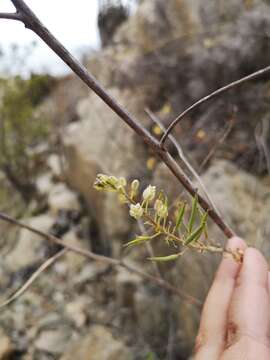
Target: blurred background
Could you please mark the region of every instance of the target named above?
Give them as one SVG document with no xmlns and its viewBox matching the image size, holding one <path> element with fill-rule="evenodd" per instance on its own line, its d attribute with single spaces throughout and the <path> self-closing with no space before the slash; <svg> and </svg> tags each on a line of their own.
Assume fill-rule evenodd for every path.
<svg viewBox="0 0 270 360">
<path fill-rule="evenodd" d="M 114 194 L 100 194 L 92 186 L 98 172 L 123 177 L 129 180 L 140 179 L 142 189 L 150 183 L 167 193 L 172 210 L 176 201 L 189 197 L 167 169 L 135 134 L 94 94 L 88 89 L 38 37 L 19 23 L 0 19 L 0 210 L 41 230 L 62 238 L 68 244 L 82 247 L 113 258 L 122 258 L 135 267 L 164 278 L 177 288 L 203 302 L 220 258 L 216 255 L 187 253 L 178 261 L 157 266 L 148 261 L 149 247 L 141 246 L 125 251 L 122 245 L 145 231 L 143 224 L 134 222 Z M 140 122 L 158 138 L 173 119 L 195 101 L 220 87 L 268 65 L 270 56 L 270 0 L 264 0 L 139 0 L 99 0 L 55 1 L 27 0 L 26 2 L 52 32 L 86 67 L 116 99 L 138 118 Z M 69 252 L 41 275 L 26 293 L 10 306 L 0 310 L 0 360 L 71 360 L 76 356 L 81 360 L 176 360 L 191 359 L 201 308 L 123 269 L 88 260 Z M 172 155 L 186 170 L 179 157 L 180 147 L 200 176 L 223 217 L 237 233 L 253 245 L 260 248 L 269 260 L 270 164 L 270 77 L 266 76 L 245 84 L 203 105 L 182 121 L 173 132 L 177 146 L 168 140 L 167 145 Z M 25 230 L 0 222 L 0 303 L 5 300 L 24 284 L 45 260 L 58 252 L 59 248 Z M 215 225 L 209 222 L 209 239 L 218 244 L 224 244 L 225 238 Z M 158 256 L 174 251 L 162 242 L 153 242 L 151 251 Z M 0 12 L 15 11 L 9 0 L 0 0 Z M 187 171 L 195 186 L 199 186 L 192 174 Z M 151 117 L 161 122 L 158 127 Z"/>
</svg>

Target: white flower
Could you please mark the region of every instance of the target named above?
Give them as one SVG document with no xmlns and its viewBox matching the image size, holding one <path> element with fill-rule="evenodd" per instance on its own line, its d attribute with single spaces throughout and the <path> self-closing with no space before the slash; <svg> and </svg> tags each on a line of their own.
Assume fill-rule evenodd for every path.
<svg viewBox="0 0 270 360">
<path fill-rule="evenodd" d="M 158 217 L 163 218 L 167 218 L 168 214 L 168 209 L 167 205 L 162 202 L 161 200 L 157 199 L 155 202 L 154 208 Z"/>
<path fill-rule="evenodd" d="M 129 212 L 130 216 L 131 216 L 136 219 L 138 219 L 142 217 L 144 212 L 144 211 L 141 205 L 139 204 L 141 203 L 137 203 L 136 205 L 131 204 L 130 206 L 130 210 Z"/>
<path fill-rule="evenodd" d="M 154 199 L 156 192 L 156 187 L 151 185 L 149 185 L 143 192 L 143 199 L 146 201 L 152 201 Z"/>
</svg>

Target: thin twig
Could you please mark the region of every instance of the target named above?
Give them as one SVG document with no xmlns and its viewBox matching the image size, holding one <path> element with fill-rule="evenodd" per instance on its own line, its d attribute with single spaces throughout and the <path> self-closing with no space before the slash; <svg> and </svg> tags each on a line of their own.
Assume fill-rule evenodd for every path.
<svg viewBox="0 0 270 360">
<path fill-rule="evenodd" d="M 10 297 L 7 300 L 0 304 L 0 310 L 9 305 L 20 298 L 30 287 L 38 277 L 61 257 L 66 254 L 68 250 L 65 247 L 64 249 L 58 252 L 53 256 L 48 259 L 42 264 L 20 288 Z"/>
<path fill-rule="evenodd" d="M 215 153 L 218 146 L 223 143 L 232 130 L 232 129 L 234 125 L 234 119 L 231 119 L 231 120 L 228 125 L 221 137 L 218 140 L 213 146 L 210 150 L 209 152 L 202 162 L 199 168 L 199 172 L 201 172 L 204 167 Z"/>
<path fill-rule="evenodd" d="M 102 262 L 114 266 L 119 266 L 124 268 L 130 272 L 134 273 L 138 275 L 146 280 L 156 283 L 160 287 L 165 289 L 171 293 L 183 298 L 188 302 L 197 306 L 201 306 L 201 301 L 179 289 L 178 289 L 171 284 L 164 280 L 160 278 L 133 267 L 123 261 L 96 254 L 90 251 L 73 245 L 67 244 L 60 239 L 52 235 L 46 233 L 13 218 L 4 213 L 0 212 L 0 219 L 11 224 L 15 225 L 28 230 L 44 238 L 49 241 L 61 246 L 66 249 L 72 251 L 85 257 L 91 260 Z"/>
<path fill-rule="evenodd" d="M 73 72 L 91 89 L 127 124 L 142 138 L 145 143 L 149 145 L 155 154 L 160 157 L 170 170 L 189 193 L 193 196 L 196 194 L 196 190 L 185 174 L 171 156 L 166 149 L 162 147 L 156 139 L 140 124 L 136 118 L 132 115 L 113 98 L 99 83 L 68 51 L 50 32 L 41 22 L 23 0 L 11 0 L 20 15 L 25 26 L 33 31 L 73 70 Z M 198 200 L 202 208 L 209 213 L 209 215 L 212 219 L 227 237 L 231 237 L 235 234 L 226 223 L 204 198 L 198 195 Z"/>
<path fill-rule="evenodd" d="M 22 18 L 18 12 L 14 13 L 0 13 L 0 19 L 1 19 L 13 20 L 22 21 Z"/>
<path fill-rule="evenodd" d="M 206 96 L 202 98 L 193 104 L 184 111 L 173 120 L 169 126 L 165 133 L 162 137 L 160 141 L 160 146 L 163 147 L 168 136 L 175 126 L 187 115 L 202 104 L 234 88 L 247 82 L 258 78 L 270 72 L 270 66 L 261 69 L 251 74 L 231 83 L 223 87 L 222 87 Z"/>
<path fill-rule="evenodd" d="M 182 149 L 182 148 L 175 138 L 172 134 L 168 134 L 169 138 L 175 147 L 177 151 L 178 155 L 180 159 L 191 173 L 195 179 L 196 179 L 204 193 L 204 194 L 208 201 L 216 212 L 216 213 L 220 215 L 220 213 L 215 204 L 211 196 L 207 190 L 200 176 L 187 158 Z M 161 128 L 161 130 L 165 132 L 166 130 L 163 124 L 162 123 L 153 112 L 148 109 L 144 109 L 152 121 Z"/>
<path fill-rule="evenodd" d="M 146 243 L 145 243 L 148 254 L 150 258 L 154 258 L 156 256 L 154 252 L 154 250 L 151 243 L 147 241 Z M 138 223 L 141 232 L 143 235 L 147 235 L 148 234 L 144 224 L 142 220 L 140 219 L 139 218 Z M 152 262 L 154 268 L 157 276 L 161 277 L 162 279 L 162 275 L 157 262 Z"/>
</svg>

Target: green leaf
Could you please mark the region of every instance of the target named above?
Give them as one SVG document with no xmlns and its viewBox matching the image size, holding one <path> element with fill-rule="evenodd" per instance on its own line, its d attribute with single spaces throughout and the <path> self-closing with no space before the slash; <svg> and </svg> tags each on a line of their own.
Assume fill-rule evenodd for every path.
<svg viewBox="0 0 270 360">
<path fill-rule="evenodd" d="M 208 213 L 205 213 L 205 214 L 201 222 L 200 226 L 189 235 L 185 241 L 185 245 L 188 245 L 192 243 L 192 242 L 196 242 L 199 239 L 203 232 L 206 226 L 207 216 L 208 218 Z"/>
<path fill-rule="evenodd" d="M 188 230 L 189 234 L 191 234 L 195 220 L 196 215 L 197 211 L 198 201 L 198 194 L 196 193 L 192 201 L 192 206 L 190 218 L 188 224 Z"/>
<path fill-rule="evenodd" d="M 178 259 L 179 255 L 180 256 L 179 252 L 178 254 L 173 254 L 168 256 L 160 257 L 154 257 L 148 258 L 148 260 L 153 261 L 161 262 L 165 262 L 172 261 Z"/>
<path fill-rule="evenodd" d="M 175 228 L 176 232 L 179 229 L 182 224 L 183 218 L 185 213 L 186 205 L 188 204 L 184 203 L 182 207 L 179 208 L 179 210 L 176 223 Z"/>
<path fill-rule="evenodd" d="M 124 243 L 124 247 L 132 246 L 140 244 L 144 242 L 152 239 L 152 237 L 150 236 L 138 236 L 138 237 L 131 241 L 125 244 Z"/>
<path fill-rule="evenodd" d="M 124 247 L 132 246 L 137 245 L 150 240 L 155 238 L 156 237 L 160 235 L 160 233 L 157 233 L 153 235 L 148 236 L 150 235 L 145 235 L 139 236 L 133 240 L 125 244 L 124 243 Z"/>
</svg>

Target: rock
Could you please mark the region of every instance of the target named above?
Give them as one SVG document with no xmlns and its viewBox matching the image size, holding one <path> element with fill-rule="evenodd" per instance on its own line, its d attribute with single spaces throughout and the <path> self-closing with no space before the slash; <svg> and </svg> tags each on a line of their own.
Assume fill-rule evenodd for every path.
<svg viewBox="0 0 270 360">
<path fill-rule="evenodd" d="M 11 359 L 11 356 L 14 350 L 11 339 L 8 336 L 7 337 L 1 329 L 0 334 L 0 360 L 6 360 Z"/>
<path fill-rule="evenodd" d="M 70 190 L 65 184 L 61 183 L 55 185 L 49 194 L 48 199 L 48 203 L 50 210 L 53 215 L 57 215 L 59 214 L 61 210 L 72 211 L 79 212 L 81 208 L 78 198 L 77 194 Z"/>
<path fill-rule="evenodd" d="M 118 270 L 117 268 L 117 274 L 115 280 L 116 281 L 117 297 L 118 305 L 121 307 L 127 307 L 133 310 L 134 308 L 134 298 L 139 285 L 140 284 L 142 279 L 137 275 L 132 273 L 127 270 L 123 268 L 119 268 Z"/>
<path fill-rule="evenodd" d="M 43 245 L 48 242 L 40 236 L 29 231 L 25 229 L 21 229 L 19 232 L 17 243 L 10 253 L 6 257 L 6 264 L 9 269 L 14 272 L 19 270 L 25 267 L 33 264 L 43 259 L 44 253 L 44 249 Z M 48 233 L 50 229 L 54 223 L 54 219 L 50 215 L 44 214 L 25 220 L 26 223 L 35 228 L 41 231 Z"/>
<path fill-rule="evenodd" d="M 82 360 L 131 360 L 134 358 L 129 350 L 120 340 L 116 340 L 113 336 L 109 329 L 105 327 L 96 325 L 92 327 L 87 335 L 78 341 L 74 343 L 66 353 L 60 360 L 72 360 L 75 358 Z"/>
<path fill-rule="evenodd" d="M 73 321 L 75 325 L 79 328 L 83 327 L 86 324 L 87 318 L 86 310 L 89 305 L 89 301 L 87 297 L 80 297 L 79 299 L 69 303 L 66 306 L 66 311 L 68 315 L 69 318 Z"/>
<path fill-rule="evenodd" d="M 47 162 L 48 166 L 51 171 L 53 176 L 57 179 L 62 179 L 63 177 L 64 162 L 63 164 L 60 158 L 61 157 L 56 154 L 52 154 L 48 157 Z"/>
<path fill-rule="evenodd" d="M 68 269 L 72 274 L 73 275 L 77 273 L 83 266 L 86 262 L 86 258 L 80 255 L 73 252 L 69 252 L 66 256 L 65 263 L 67 267 L 67 271 Z M 85 242 L 78 238 L 75 232 L 71 230 L 63 236 L 62 240 L 67 244 L 81 248 L 87 248 Z"/>
<path fill-rule="evenodd" d="M 99 262 L 95 262 L 91 263 L 86 263 L 82 268 L 80 272 L 76 274 L 75 273 L 72 279 L 72 283 L 75 285 L 81 285 L 87 282 L 95 281 L 98 277 L 102 276 L 102 274 L 107 272 L 109 268 L 109 265 L 105 263 Z"/>
<path fill-rule="evenodd" d="M 159 345 L 161 340 L 168 333 L 169 324 L 168 317 L 168 306 L 171 306 L 166 302 L 166 298 L 164 296 L 160 295 L 159 291 L 156 293 L 150 291 L 142 287 L 139 292 L 138 290 L 135 295 L 135 302 L 134 300 L 135 311 L 136 327 L 140 328 L 140 335 L 142 335 L 146 343 L 147 343 L 154 347 Z"/>
<path fill-rule="evenodd" d="M 137 137 L 123 122 L 117 115 L 115 115 L 96 95 L 92 94 L 87 98 L 79 103 L 79 107 L 80 121 L 75 124 L 71 124 L 63 136 L 63 141 L 68 165 L 67 174 L 70 185 L 82 194 L 90 211 L 94 215 L 99 227 L 110 238 L 121 236 L 125 236 L 129 228 L 127 212 L 117 202 L 116 198 L 106 194 L 97 193 L 92 186 L 98 173 L 104 173 L 119 176 L 130 177 L 135 176 L 141 173 L 141 165 L 146 157 L 145 151 L 140 141 Z M 109 90 L 113 96 L 136 113 L 141 113 L 141 100 L 114 89 Z M 107 227 L 105 222 L 109 222 Z"/>
<path fill-rule="evenodd" d="M 153 49 L 153 45 L 156 46 L 165 42 L 169 39 L 176 38 L 184 35 L 192 35 L 200 30 L 199 7 L 199 0 L 191 1 L 186 0 L 182 1 L 176 0 L 170 0 L 165 3 L 161 0 L 157 0 L 155 1 L 143 1 L 136 11 L 135 15 L 130 18 L 117 32 L 114 39 L 116 43 L 133 45 L 134 49 L 139 48 L 139 52 L 148 52 Z"/>
<path fill-rule="evenodd" d="M 36 181 L 36 186 L 39 193 L 43 195 L 48 195 L 52 190 L 54 186 L 53 182 L 52 181 L 52 177 L 51 173 L 46 173 L 39 176 Z"/>
<path fill-rule="evenodd" d="M 42 331 L 41 333 L 35 342 L 35 346 L 38 350 L 47 352 L 53 354 L 61 354 L 65 351 L 69 344 L 72 338 L 72 335 L 70 329 L 64 327 L 60 329 Z"/>
<path fill-rule="evenodd" d="M 234 164 L 224 160 L 218 160 L 212 165 L 202 177 L 206 187 L 224 218 L 234 230 L 239 235 L 243 237 L 251 244 L 261 247 L 267 252 L 266 255 L 270 254 L 270 249 L 268 243 L 270 232 L 268 217 L 270 209 L 270 187 L 265 185 L 256 177 L 244 171 L 240 171 Z"/>
</svg>

